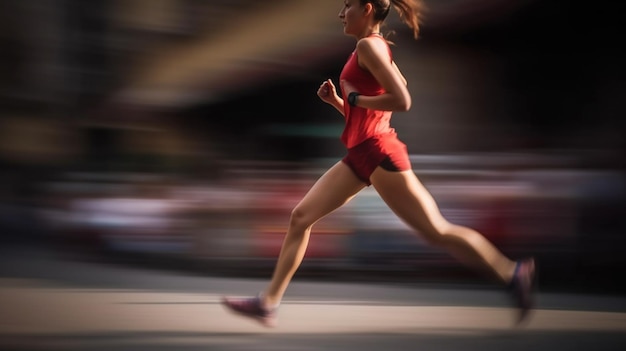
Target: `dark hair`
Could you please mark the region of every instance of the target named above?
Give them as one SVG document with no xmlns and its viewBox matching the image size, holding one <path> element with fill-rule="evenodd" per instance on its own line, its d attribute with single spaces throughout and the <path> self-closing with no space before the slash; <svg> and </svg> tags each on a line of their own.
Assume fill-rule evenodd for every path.
<svg viewBox="0 0 626 351">
<path fill-rule="evenodd" d="M 391 6 L 393 6 L 398 13 L 402 21 L 413 30 L 414 39 L 417 39 L 419 34 L 419 24 L 425 7 L 421 0 L 360 0 L 361 5 L 364 5 L 368 3 L 372 4 L 374 11 L 374 20 L 382 22 L 386 19 L 389 13 Z"/>
</svg>

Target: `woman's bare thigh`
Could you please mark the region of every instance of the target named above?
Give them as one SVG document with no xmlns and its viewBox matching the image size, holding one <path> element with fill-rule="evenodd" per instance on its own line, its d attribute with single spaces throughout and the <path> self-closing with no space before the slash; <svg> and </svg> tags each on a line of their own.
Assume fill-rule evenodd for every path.
<svg viewBox="0 0 626 351">
<path fill-rule="evenodd" d="M 448 224 L 441 214 L 439 209 L 435 201 L 430 193 L 419 180 L 412 170 L 398 172 L 388 171 L 378 167 L 374 172 L 370 179 L 373 185 L 381 197 L 393 212 L 401 219 L 414 229 L 419 231 L 423 235 L 427 236 L 436 235 L 443 232 Z"/>
<path fill-rule="evenodd" d="M 304 221 L 312 224 L 346 203 L 365 187 L 365 184 L 359 180 L 349 167 L 341 161 L 339 161 L 323 174 L 316 182 L 298 204 L 294 210 L 294 214 L 298 216 L 304 216 Z"/>
</svg>

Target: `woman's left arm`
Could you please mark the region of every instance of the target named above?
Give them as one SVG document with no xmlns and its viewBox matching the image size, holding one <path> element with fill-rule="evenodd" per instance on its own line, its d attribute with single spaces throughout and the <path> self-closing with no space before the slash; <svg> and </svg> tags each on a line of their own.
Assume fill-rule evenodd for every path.
<svg viewBox="0 0 626 351">
<path fill-rule="evenodd" d="M 411 97 L 406 85 L 406 81 L 395 64 L 389 57 L 387 45 L 383 42 L 377 39 L 367 39 L 360 40 L 357 44 L 357 52 L 359 59 L 359 64 L 373 75 L 385 90 L 384 94 L 376 96 L 368 96 L 362 95 L 358 97 L 356 105 L 360 107 L 379 110 L 396 111 L 408 111 L 411 106 Z M 342 82 L 347 95 L 354 90 L 353 86 L 348 82 Z"/>
<path fill-rule="evenodd" d="M 406 79 L 403 75 L 399 69 L 400 68 L 396 65 L 395 61 L 392 61 L 392 65 L 395 71 L 401 78 L 405 86 L 409 84 L 408 83 Z"/>
</svg>

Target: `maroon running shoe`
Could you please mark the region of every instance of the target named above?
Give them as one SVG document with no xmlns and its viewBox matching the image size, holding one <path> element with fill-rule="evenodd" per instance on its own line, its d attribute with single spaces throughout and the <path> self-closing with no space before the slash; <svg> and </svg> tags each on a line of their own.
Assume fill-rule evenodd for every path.
<svg viewBox="0 0 626 351">
<path fill-rule="evenodd" d="M 222 304 L 231 311 L 240 315 L 254 319 L 267 327 L 276 327 L 276 309 L 268 309 L 263 307 L 260 296 L 256 297 L 248 298 L 241 298 L 223 297 Z"/>
<path fill-rule="evenodd" d="M 509 285 L 509 289 L 512 297 L 518 309 L 518 314 L 517 323 L 518 325 L 525 321 L 534 306 L 534 294 L 536 277 L 535 270 L 535 263 L 533 258 L 522 260 L 517 262 L 513 278 Z"/>
</svg>

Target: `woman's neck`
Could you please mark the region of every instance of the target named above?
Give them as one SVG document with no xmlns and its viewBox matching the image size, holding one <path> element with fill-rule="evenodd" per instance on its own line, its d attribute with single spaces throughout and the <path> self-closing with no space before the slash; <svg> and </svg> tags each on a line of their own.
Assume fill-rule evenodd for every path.
<svg viewBox="0 0 626 351">
<path fill-rule="evenodd" d="M 375 28 L 371 30 L 369 30 L 363 33 L 363 35 L 358 37 L 358 39 L 360 39 L 368 37 L 373 35 L 377 35 L 382 36 L 382 33 L 381 33 L 379 28 Z"/>
</svg>

